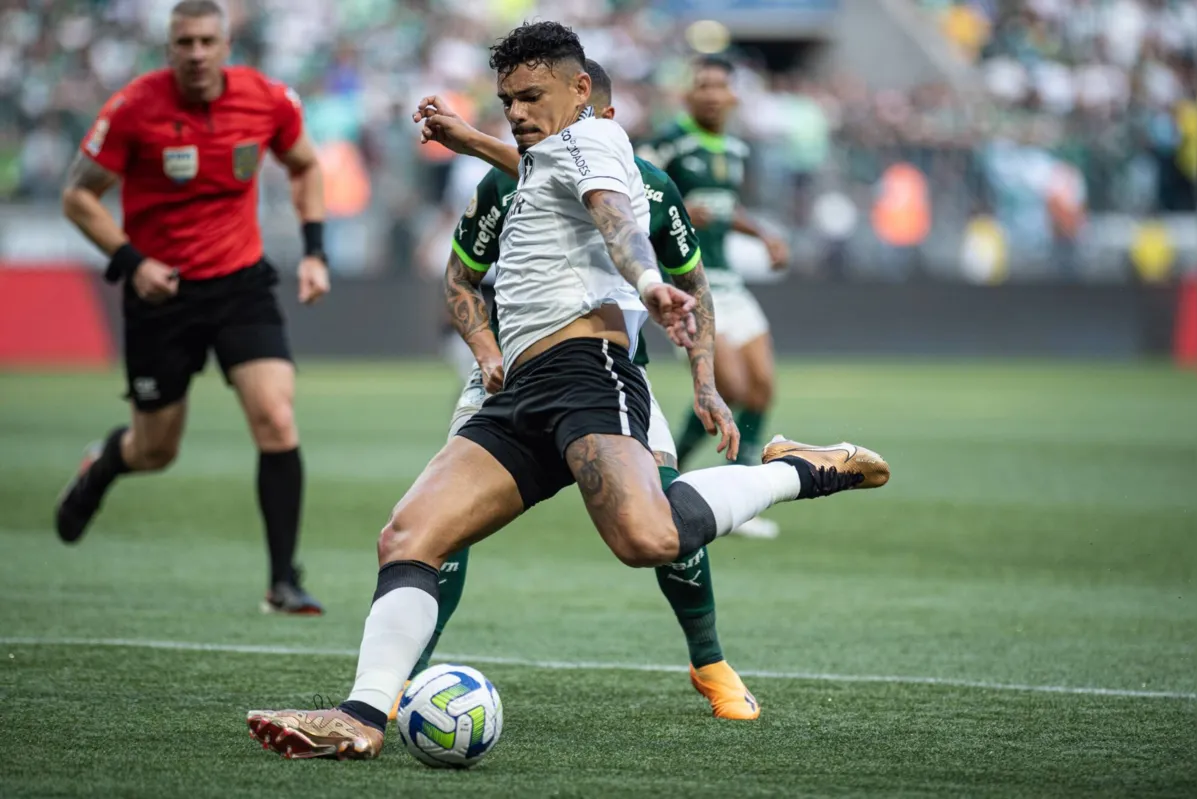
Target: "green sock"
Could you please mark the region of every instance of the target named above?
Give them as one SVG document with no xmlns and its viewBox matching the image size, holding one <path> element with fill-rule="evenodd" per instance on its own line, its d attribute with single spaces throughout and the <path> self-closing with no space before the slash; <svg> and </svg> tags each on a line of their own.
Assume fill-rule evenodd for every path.
<svg viewBox="0 0 1197 799">
<path fill-rule="evenodd" d="M 447 624 L 457 608 L 463 593 L 467 570 L 469 551 L 468 546 L 444 561 L 440 571 L 438 617 L 433 634 L 409 676 L 413 677 L 428 667 L 430 659 Z"/>
<path fill-rule="evenodd" d="M 740 448 L 737 463 L 744 465 L 759 465 L 761 461 L 761 439 L 764 422 L 764 413 L 745 409 L 741 409 L 736 415 L 736 423 L 741 433 Z"/>
<path fill-rule="evenodd" d="M 707 551 L 705 547 L 688 557 L 655 570 L 660 589 L 674 611 L 685 636 L 691 663 L 697 668 L 724 660 L 717 634 L 715 606 L 711 571 Z M 666 489 L 679 475 L 678 471 L 669 467 L 658 467 L 662 485 Z"/>
<path fill-rule="evenodd" d="M 679 465 L 684 464 L 707 435 L 702 422 L 691 408 L 683 428 L 677 436 L 677 452 Z"/>
</svg>

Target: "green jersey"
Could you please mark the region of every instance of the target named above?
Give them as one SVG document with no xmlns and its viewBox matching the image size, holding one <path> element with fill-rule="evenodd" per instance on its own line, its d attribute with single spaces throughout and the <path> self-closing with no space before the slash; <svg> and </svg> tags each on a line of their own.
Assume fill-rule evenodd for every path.
<svg viewBox="0 0 1197 799">
<path fill-rule="evenodd" d="M 706 227 L 698 231 L 698 239 L 704 254 L 704 267 L 708 270 L 725 270 L 729 278 L 732 274 L 725 253 L 726 237 L 732 226 L 749 152 L 747 144 L 733 136 L 713 134 L 701 128 L 688 116 L 683 116 L 640 152 L 664 171 L 676 185 L 687 204 L 705 208 L 710 214 L 711 220 Z M 721 272 L 707 275 L 714 281 L 719 279 Z"/>
<path fill-rule="evenodd" d="M 698 238 L 677 188 L 666 173 L 641 158 L 636 158 L 650 207 L 650 239 L 661 268 L 669 275 L 680 275 L 692 271 L 699 262 L 701 255 Z M 518 191 L 517 180 L 497 169 L 492 169 L 479 183 L 468 207 L 456 228 L 452 244 L 454 251 L 467 267 L 485 273 L 499 260 L 499 240 L 506 213 Z M 647 366 L 648 358 L 643 335 L 632 360 L 636 365 Z M 496 315 L 491 320 L 497 336 L 498 321 Z"/>
</svg>

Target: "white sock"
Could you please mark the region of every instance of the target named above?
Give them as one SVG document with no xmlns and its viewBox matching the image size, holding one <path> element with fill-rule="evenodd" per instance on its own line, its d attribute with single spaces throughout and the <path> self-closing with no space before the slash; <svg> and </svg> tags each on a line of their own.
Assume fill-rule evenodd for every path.
<svg viewBox="0 0 1197 799">
<path fill-rule="evenodd" d="M 434 632 L 438 611 L 437 600 L 422 588 L 403 586 L 390 591 L 374 602 L 364 627 L 355 683 L 347 700 L 364 702 L 385 714 L 389 713 L 400 693 L 403 685 Z"/>
<path fill-rule="evenodd" d="M 674 482 L 689 484 L 708 505 L 715 518 L 715 537 L 724 536 L 776 503 L 797 499 L 801 490 L 799 474 L 792 465 L 781 461 L 755 466 L 731 465 L 693 471 L 682 475 Z"/>
</svg>

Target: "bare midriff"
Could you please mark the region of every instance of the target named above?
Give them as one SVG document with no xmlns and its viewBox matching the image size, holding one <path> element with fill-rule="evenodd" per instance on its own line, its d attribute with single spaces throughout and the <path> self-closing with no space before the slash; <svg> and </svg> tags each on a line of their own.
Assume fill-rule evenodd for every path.
<svg viewBox="0 0 1197 799">
<path fill-rule="evenodd" d="M 600 338 L 629 349 L 630 341 L 625 325 L 623 311 L 615 304 L 606 304 L 575 320 L 565 327 L 537 341 L 520 354 L 512 368 L 517 367 L 530 359 L 567 340 L 577 338 Z"/>
</svg>

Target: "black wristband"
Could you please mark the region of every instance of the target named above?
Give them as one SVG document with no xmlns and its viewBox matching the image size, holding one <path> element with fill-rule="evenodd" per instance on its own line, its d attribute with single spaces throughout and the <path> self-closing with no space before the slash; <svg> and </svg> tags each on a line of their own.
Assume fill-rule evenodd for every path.
<svg viewBox="0 0 1197 799">
<path fill-rule="evenodd" d="M 125 242 L 112 255 L 104 275 L 106 281 L 110 283 L 116 283 L 131 276 L 145 258 L 131 243 Z"/>
<path fill-rule="evenodd" d="M 304 252 L 305 257 L 316 257 L 327 261 L 324 249 L 324 223 L 320 221 L 303 222 L 302 229 Z"/>
</svg>

